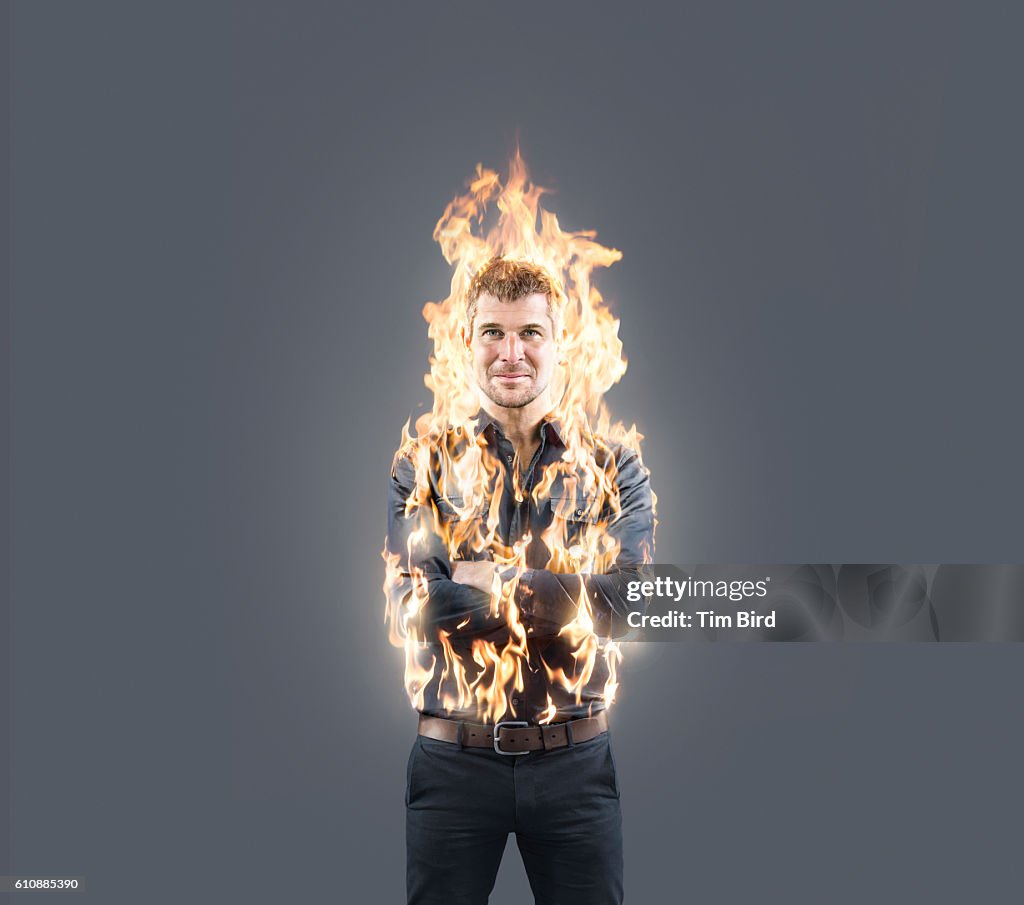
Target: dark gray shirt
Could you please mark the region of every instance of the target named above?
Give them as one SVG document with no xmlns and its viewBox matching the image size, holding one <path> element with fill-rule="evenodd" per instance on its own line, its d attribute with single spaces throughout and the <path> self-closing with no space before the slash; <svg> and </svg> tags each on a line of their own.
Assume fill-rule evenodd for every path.
<svg viewBox="0 0 1024 905">
<path fill-rule="evenodd" d="M 398 557 L 400 578 L 389 587 L 392 609 L 412 592 L 412 567 L 426 577 L 427 600 L 416 615 L 415 627 L 436 659 L 433 677 L 422 690 L 421 712 L 435 716 L 473 721 L 478 718 L 473 707 L 445 709 L 438 691 L 447 653 L 440 632 L 467 672 L 467 681 L 474 681 L 473 640 L 483 639 L 502 647 L 511 635 L 503 617 L 492 615 L 489 594 L 452 580 L 452 564 L 444 537 L 435 532 L 415 545 L 414 561 L 410 562 L 409 532 L 436 519 L 449 532 L 460 520 L 483 518 L 486 512 L 468 512 L 445 474 L 445 463 L 453 457 L 439 454 L 442 441 L 452 453 L 481 434 L 502 470 L 494 479 L 503 481 L 497 534 L 501 543 L 511 545 L 531 536 L 526 552 L 527 569 L 521 576 L 515 598 L 528 638 L 527 667 L 522 671 L 524 690 L 510 691 L 504 718 L 537 722 L 549 709 L 549 698 L 557 709 L 554 723 L 595 714 L 605 708 L 604 691 L 610 668 L 600 652 L 579 696 L 548 676 L 559 669 L 569 676 L 580 675 L 573 642 L 557 633 L 577 616 L 582 581 L 591 607 L 594 634 L 605 640 L 626 635 L 628 615 L 644 609 L 646 601 L 629 602 L 626 591 L 628 582 L 639 578 L 638 567 L 653 560 L 654 515 L 649 473 L 634 450 L 591 437 L 595 462 L 610 473 L 618 490 L 618 512 L 583 492 L 583 482 L 563 473 L 563 462 L 549 492 L 537 501 L 528 491 L 544 478 L 545 469 L 560 463 L 565 449 L 557 421 L 542 421 L 540 445 L 522 480 L 525 492 L 517 502 L 513 481 L 514 448 L 495 422 L 481 411 L 472 434 L 452 430 L 432 448 L 429 493 L 420 508 L 432 509 L 430 519 L 417 518 L 416 510 L 406 517 L 406 502 L 416 490 L 415 468 L 406 451 L 399 451 L 394 460 L 389 488 L 387 552 Z M 602 521 L 620 546 L 614 563 L 600 575 L 549 570 L 550 551 L 540 538 L 558 513 L 566 516 L 566 548 L 590 525 Z M 489 559 L 487 551 L 477 553 L 467 548 L 460 548 L 457 559 Z"/>
</svg>

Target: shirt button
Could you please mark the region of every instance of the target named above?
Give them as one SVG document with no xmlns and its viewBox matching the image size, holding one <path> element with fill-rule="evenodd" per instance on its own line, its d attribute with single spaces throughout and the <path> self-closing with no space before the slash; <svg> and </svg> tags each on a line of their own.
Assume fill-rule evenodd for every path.
<svg viewBox="0 0 1024 905">
<path fill-rule="evenodd" d="M 576 516 L 581 516 L 583 512 L 583 510 L 582 509 L 578 509 L 574 511 Z"/>
<path fill-rule="evenodd" d="M 513 704 L 518 705 L 520 702 L 520 698 L 518 697 L 513 697 L 512 702 Z"/>
<path fill-rule="evenodd" d="M 513 456 L 511 455 L 506 455 L 507 462 L 511 463 L 513 460 Z"/>
</svg>

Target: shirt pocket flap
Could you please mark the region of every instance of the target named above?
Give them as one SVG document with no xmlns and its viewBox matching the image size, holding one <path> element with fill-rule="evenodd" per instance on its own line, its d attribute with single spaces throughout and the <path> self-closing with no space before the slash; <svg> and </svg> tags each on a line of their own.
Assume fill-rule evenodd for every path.
<svg viewBox="0 0 1024 905">
<path fill-rule="evenodd" d="M 463 497 L 453 495 L 445 497 L 436 497 L 434 501 L 441 519 L 445 521 L 464 521 L 483 518 L 487 515 L 486 501 L 476 506 L 470 506 Z"/>
<path fill-rule="evenodd" d="M 600 519 L 601 512 L 596 500 L 589 500 L 581 494 L 565 494 L 563 495 L 551 495 L 550 500 L 552 513 L 554 517 L 562 518 L 571 523 L 596 524 Z"/>
</svg>

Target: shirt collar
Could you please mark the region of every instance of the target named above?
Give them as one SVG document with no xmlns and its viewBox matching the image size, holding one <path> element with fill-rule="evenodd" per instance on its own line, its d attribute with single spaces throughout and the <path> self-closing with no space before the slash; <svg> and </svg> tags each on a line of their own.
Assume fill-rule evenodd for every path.
<svg viewBox="0 0 1024 905">
<path fill-rule="evenodd" d="M 497 436 L 503 436 L 498 422 L 481 407 L 474 416 L 472 431 L 474 438 L 484 433 L 486 438 L 490 440 Z M 563 431 L 561 422 L 550 414 L 543 418 L 540 427 L 542 440 L 553 441 L 564 446 Z"/>
</svg>

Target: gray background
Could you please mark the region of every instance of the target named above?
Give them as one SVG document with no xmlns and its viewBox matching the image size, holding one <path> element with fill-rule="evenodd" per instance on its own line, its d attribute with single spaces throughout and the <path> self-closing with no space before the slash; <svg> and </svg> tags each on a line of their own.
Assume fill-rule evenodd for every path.
<svg viewBox="0 0 1024 905">
<path fill-rule="evenodd" d="M 401 654 L 386 644 L 381 589 L 385 477 L 402 422 L 421 405 L 428 347 L 421 303 L 446 296 L 449 274 L 430 231 L 477 161 L 502 169 L 517 141 L 565 228 L 593 228 L 625 257 L 598 281 L 618 317 L 630 367 L 610 403 L 641 428 L 659 502 L 658 559 L 667 562 L 995 562 L 1020 560 L 1022 428 L 1020 16 L 1011 5 L 689 4 L 674 10 L 588 4 L 91 3 L 15 2 L 12 15 L 13 215 L 12 346 L 11 871 L 86 876 L 81 902 L 401 902 L 404 894 L 403 777 L 415 723 L 401 687 Z M 716 645 L 649 645 L 630 650 L 613 729 L 623 794 L 629 902 L 1005 902 L 1018 896 L 1023 731 L 1018 717 L 1024 661 L 1017 645 Z M 526 878 L 511 840 L 492 903 L 529 901 Z"/>
</svg>

